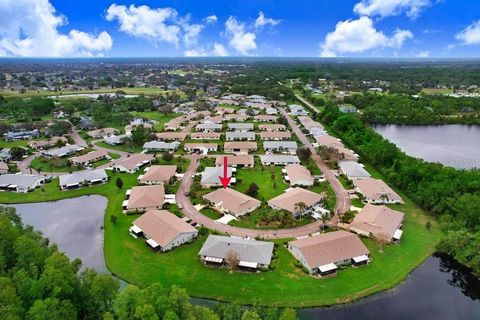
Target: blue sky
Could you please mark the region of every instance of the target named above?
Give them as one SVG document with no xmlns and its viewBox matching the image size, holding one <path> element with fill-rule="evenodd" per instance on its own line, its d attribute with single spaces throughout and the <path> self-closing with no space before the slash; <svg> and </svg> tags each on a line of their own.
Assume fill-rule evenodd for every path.
<svg viewBox="0 0 480 320">
<path fill-rule="evenodd" d="M 1 0 L 0 8 L 0 56 L 108 56 L 112 57 L 137 56 L 290 56 L 397 57 L 480 57 L 480 13 L 478 0 L 329 0 L 268 1 L 264 0 L 195 1 L 191 0 L 159 1 L 95 1 L 65 0 Z"/>
</svg>

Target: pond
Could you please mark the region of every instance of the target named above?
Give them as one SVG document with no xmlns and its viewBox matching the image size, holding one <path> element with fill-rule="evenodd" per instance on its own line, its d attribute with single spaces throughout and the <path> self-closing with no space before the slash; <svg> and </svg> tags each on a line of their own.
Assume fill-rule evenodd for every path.
<svg viewBox="0 0 480 320">
<path fill-rule="evenodd" d="M 438 162 L 448 166 L 460 169 L 480 168 L 480 126 L 455 124 L 453 125 L 378 125 L 373 128 L 384 137 L 397 145 L 401 149 L 410 155 L 431 162 Z"/>
<path fill-rule="evenodd" d="M 83 266 L 94 269 L 99 272 L 107 272 L 103 252 L 103 232 L 102 228 L 104 219 L 104 214 L 107 204 L 107 198 L 96 195 L 91 195 L 51 202 L 46 202 L 10 205 L 17 209 L 17 213 L 22 217 L 24 224 L 32 225 L 35 229 L 40 231 L 54 243 L 56 243 L 61 251 L 65 253 L 70 259 L 79 258 L 82 260 Z"/>
</svg>

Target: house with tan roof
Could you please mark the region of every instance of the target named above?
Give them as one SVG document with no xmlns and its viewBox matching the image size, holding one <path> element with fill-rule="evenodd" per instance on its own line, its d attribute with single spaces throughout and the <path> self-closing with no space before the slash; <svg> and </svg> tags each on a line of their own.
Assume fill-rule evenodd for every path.
<svg viewBox="0 0 480 320">
<path fill-rule="evenodd" d="M 9 170 L 8 164 L 4 163 L 6 162 L 0 161 L 0 175 L 4 174 L 8 174 Z"/>
<path fill-rule="evenodd" d="M 218 148 L 218 145 L 214 143 L 185 143 L 184 148 L 184 150 L 190 153 L 195 154 L 201 154 L 205 155 L 209 153 L 210 152 L 216 152 Z"/>
<path fill-rule="evenodd" d="M 273 123 L 277 121 L 278 119 L 278 117 L 277 116 L 269 115 L 257 115 L 255 116 L 254 117 L 254 121 L 261 122 L 268 122 Z"/>
<path fill-rule="evenodd" d="M 292 186 L 313 186 L 314 182 L 314 179 L 309 170 L 304 166 L 297 164 L 291 164 L 286 166 L 281 171 L 285 173 L 284 177 L 287 182 Z"/>
<path fill-rule="evenodd" d="M 310 210 L 314 206 L 321 203 L 324 198 L 324 194 L 320 194 L 298 187 L 288 189 L 282 194 L 278 196 L 267 201 L 267 204 L 272 208 L 276 210 L 285 210 L 291 213 L 296 217 L 300 217 Z"/>
<path fill-rule="evenodd" d="M 152 166 L 145 168 L 144 174 L 138 177 L 138 183 L 145 185 L 151 185 L 164 184 L 169 182 L 171 178 L 175 176 L 177 168 L 177 165 L 152 165 Z"/>
<path fill-rule="evenodd" d="M 88 166 L 90 164 L 99 161 L 108 157 L 108 153 L 107 151 L 102 149 L 103 150 L 97 150 L 75 157 L 70 158 L 69 161 L 76 165 Z"/>
<path fill-rule="evenodd" d="M 215 116 L 211 116 L 206 118 L 202 121 L 200 122 L 204 123 L 219 124 L 221 124 L 222 123 L 224 119 L 222 115 L 219 115 Z"/>
<path fill-rule="evenodd" d="M 157 139 L 165 141 L 184 141 L 187 136 L 187 134 L 183 132 L 163 132 L 159 133 L 155 133 L 155 135 L 157 138 Z"/>
<path fill-rule="evenodd" d="M 173 249 L 195 239 L 198 235 L 198 230 L 175 215 L 166 210 L 149 210 L 133 221 L 132 226 L 129 230 L 131 234 L 135 237 L 143 236 L 146 240 L 146 244 L 155 251 L 165 252 Z"/>
<path fill-rule="evenodd" d="M 124 201 L 122 206 L 125 213 L 136 212 L 142 212 L 157 209 L 161 209 L 165 201 L 165 190 L 163 185 L 150 185 L 148 186 L 136 186 L 131 189 L 127 190 L 126 197 L 127 195 L 127 200 Z"/>
<path fill-rule="evenodd" d="M 191 133 L 190 138 L 196 140 L 219 140 L 221 137 L 222 133 L 216 132 L 193 132 L 195 133 Z"/>
<path fill-rule="evenodd" d="M 112 167 L 113 172 L 114 171 L 132 173 L 136 172 L 139 168 L 152 162 L 154 158 L 154 156 L 150 154 L 146 154 L 140 153 L 142 154 L 135 154 L 131 156 L 121 160 L 115 161 Z"/>
<path fill-rule="evenodd" d="M 341 141 L 340 140 L 328 135 L 324 134 L 325 135 L 320 135 L 315 137 L 316 141 L 319 146 L 327 147 L 335 149 L 343 156 L 344 160 L 351 161 L 357 161 L 358 159 L 358 155 L 357 155 L 351 150 L 345 147 Z"/>
<path fill-rule="evenodd" d="M 260 201 L 230 188 L 221 188 L 214 191 L 203 196 L 203 198 L 207 201 L 219 211 L 230 214 L 236 217 L 244 215 L 251 212 L 260 207 L 261 203 Z"/>
<path fill-rule="evenodd" d="M 214 108 L 214 111 L 218 114 L 222 114 L 220 115 L 226 114 L 230 114 L 235 113 L 235 109 L 233 108 L 229 108 L 218 106 Z"/>
<path fill-rule="evenodd" d="M 356 188 L 356 190 L 364 196 L 366 202 L 376 204 L 387 204 L 404 203 L 401 197 L 382 180 L 368 177 L 355 179 L 354 178 L 353 182 Z"/>
<path fill-rule="evenodd" d="M 334 274 L 339 267 L 352 264 L 356 266 L 366 264 L 370 261 L 369 251 L 357 235 L 351 233 L 346 231 L 341 230 L 332 232 L 324 233 L 295 240 L 288 243 L 288 249 L 295 258 L 308 270 L 310 274 L 317 274 L 324 276 Z"/>
<path fill-rule="evenodd" d="M 31 141 L 28 143 L 29 147 L 37 149 L 44 149 L 56 146 L 59 141 L 63 144 L 65 144 L 68 142 L 67 138 L 60 136 L 56 136 L 50 138 L 46 140 L 41 140 Z"/>
<path fill-rule="evenodd" d="M 168 122 L 164 124 L 164 130 L 169 131 L 174 131 L 185 128 L 182 125 L 184 121 L 185 120 L 181 117 L 183 119 L 179 120 L 178 118 L 173 119 Z"/>
<path fill-rule="evenodd" d="M 288 140 L 291 139 L 291 133 L 287 131 L 262 131 L 261 133 L 260 131 L 260 136 L 261 140 L 276 141 L 284 140 Z"/>
<path fill-rule="evenodd" d="M 98 139 L 103 137 L 107 135 L 113 135 L 118 133 L 118 130 L 117 130 L 113 128 L 99 128 L 101 129 L 92 130 L 87 132 L 87 134 L 90 138 L 94 139 Z"/>
<path fill-rule="evenodd" d="M 224 157 L 227 157 L 227 161 L 228 165 L 235 168 L 239 167 L 252 168 L 254 167 L 254 157 L 251 155 L 242 154 L 244 155 L 225 155 L 217 156 L 216 159 L 215 165 L 218 166 L 223 166 L 224 162 Z"/>
<path fill-rule="evenodd" d="M 354 218 L 354 219 L 350 225 L 350 231 L 366 236 L 372 236 L 378 239 L 382 238 L 391 242 L 398 242 L 403 234 L 402 227 L 404 217 L 404 213 L 389 208 L 383 205 L 379 205 L 367 204 Z"/>
<path fill-rule="evenodd" d="M 241 114 L 235 113 L 237 114 L 230 114 L 224 115 L 224 120 L 227 121 L 245 121 L 249 119 L 251 117 L 247 114 Z"/>
<path fill-rule="evenodd" d="M 262 124 L 258 126 L 258 127 L 260 131 L 282 131 L 286 130 L 286 126 L 282 124 Z"/>
<path fill-rule="evenodd" d="M 224 151 L 227 153 L 243 154 L 247 154 L 250 152 L 256 151 L 257 150 L 257 146 L 256 142 L 234 141 L 236 142 L 225 142 L 224 147 Z"/>
</svg>

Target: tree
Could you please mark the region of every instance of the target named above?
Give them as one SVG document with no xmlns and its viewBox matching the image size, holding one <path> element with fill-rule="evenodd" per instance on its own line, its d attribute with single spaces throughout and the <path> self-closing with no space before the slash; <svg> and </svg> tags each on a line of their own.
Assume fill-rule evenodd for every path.
<svg viewBox="0 0 480 320">
<path fill-rule="evenodd" d="M 54 298 L 48 298 L 44 300 L 37 300 L 33 305 L 28 312 L 27 317 L 30 320 L 75 320 L 77 317 L 75 309 L 71 302 L 68 300 L 61 300 Z"/>
<path fill-rule="evenodd" d="M 249 185 L 249 186 L 246 192 L 246 194 L 252 197 L 256 198 L 258 196 L 258 192 L 259 188 L 257 184 L 253 182 Z"/>
<path fill-rule="evenodd" d="M 261 320 L 261 319 L 257 312 L 253 310 L 246 310 L 243 315 L 241 320 Z"/>
<path fill-rule="evenodd" d="M 304 211 L 307 209 L 307 205 L 303 202 L 297 202 L 299 203 L 295 203 L 294 207 L 296 212 L 299 212 L 300 214 L 300 216 L 302 216 Z"/>
<path fill-rule="evenodd" d="M 9 278 L 1 277 L 0 280 L 0 316 L 2 319 L 17 320 L 22 319 L 23 309 L 21 300 L 17 294 L 14 286 L 12 282 Z"/>
<path fill-rule="evenodd" d="M 164 160 L 166 162 L 171 162 L 173 159 L 173 154 L 168 152 L 164 152 L 162 155 L 162 160 Z"/>
<path fill-rule="evenodd" d="M 13 147 L 10 149 L 10 153 L 12 160 L 14 160 L 18 161 L 22 159 L 25 154 L 26 156 L 26 151 L 24 148 L 20 147 Z"/>
<path fill-rule="evenodd" d="M 239 260 L 239 257 L 237 252 L 233 250 L 231 250 L 227 252 L 227 254 L 225 260 L 230 270 L 230 272 L 233 272 L 237 265 Z"/>
<path fill-rule="evenodd" d="M 115 182 L 118 189 L 122 189 L 123 187 L 123 180 L 119 177 L 117 177 L 116 180 L 116 182 Z"/>
<path fill-rule="evenodd" d="M 389 244 L 390 244 L 391 240 L 391 238 L 388 234 L 382 233 L 378 233 L 373 236 L 374 240 L 378 243 L 379 247 L 379 252 L 383 253 L 384 247 Z"/>
<path fill-rule="evenodd" d="M 298 148 L 296 152 L 296 153 L 300 160 L 305 161 L 306 161 L 311 157 L 312 153 L 310 149 L 306 147 L 302 148 Z"/>
<path fill-rule="evenodd" d="M 279 318 L 279 320 L 297 320 L 297 315 L 295 310 L 291 308 L 287 308 L 283 310 Z"/>
</svg>

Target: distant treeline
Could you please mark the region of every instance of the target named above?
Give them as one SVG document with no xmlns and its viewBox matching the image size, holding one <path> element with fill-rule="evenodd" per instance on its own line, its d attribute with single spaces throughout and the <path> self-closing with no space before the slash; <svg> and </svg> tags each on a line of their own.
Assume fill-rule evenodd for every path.
<svg viewBox="0 0 480 320">
<path fill-rule="evenodd" d="M 480 277 L 480 170 L 458 170 L 438 164 L 426 162 L 407 155 L 393 144 L 385 139 L 362 121 L 357 114 L 341 114 L 337 107 L 329 103 L 321 117 L 322 121 L 349 146 L 353 148 L 361 157 L 364 161 L 374 166 L 385 176 L 388 182 L 402 190 L 417 204 L 431 214 L 439 218 L 442 228 L 447 234 L 438 246 L 438 250 L 451 255 L 461 263 L 473 269 L 476 275 Z"/>
</svg>

